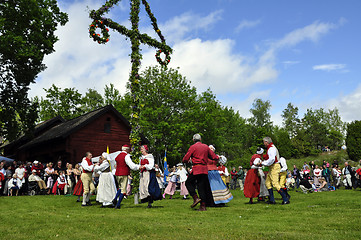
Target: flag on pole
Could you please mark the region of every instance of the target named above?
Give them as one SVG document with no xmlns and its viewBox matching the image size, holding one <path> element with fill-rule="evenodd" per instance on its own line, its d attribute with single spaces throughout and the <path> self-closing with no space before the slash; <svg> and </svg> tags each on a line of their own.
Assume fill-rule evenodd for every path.
<svg viewBox="0 0 361 240">
<path fill-rule="evenodd" d="M 164 182 L 166 182 L 166 178 L 169 174 L 168 168 L 166 155 L 166 151 L 165 150 L 164 165 Z"/>
</svg>

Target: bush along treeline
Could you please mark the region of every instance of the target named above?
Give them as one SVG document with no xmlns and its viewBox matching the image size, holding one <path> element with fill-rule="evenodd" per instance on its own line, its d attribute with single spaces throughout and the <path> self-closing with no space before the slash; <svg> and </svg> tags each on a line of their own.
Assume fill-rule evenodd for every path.
<svg viewBox="0 0 361 240">
<path fill-rule="evenodd" d="M 332 150 L 337 150 L 344 144 L 346 125 L 341 120 L 338 109 L 329 110 L 321 109 L 308 109 L 301 119 L 298 115 L 298 108 L 289 103 L 282 113 L 283 123 L 282 127 L 272 125 L 270 112 L 271 104 L 269 100 L 255 99 L 250 110 L 252 117 L 246 119 L 232 108 L 222 106 L 210 89 L 199 94 L 187 79 L 174 69 L 166 69 L 159 67 L 149 67 L 141 73 L 141 80 L 142 112 L 140 117 L 143 134 L 149 139 L 151 150 L 158 160 L 162 159 L 167 150 L 167 161 L 172 165 L 180 161 L 192 143 L 192 137 L 194 133 L 201 133 L 203 143 L 215 145 L 217 153 L 225 155 L 228 159 L 228 166 L 248 165 L 250 156 L 255 153 L 257 147 L 262 145 L 262 137 L 271 136 L 283 157 L 288 158 L 299 158 L 320 153 L 326 146 Z M 31 100 L 38 105 L 38 122 L 47 120 L 59 115 L 66 119 L 71 119 L 109 104 L 113 105 L 124 117 L 129 118 L 130 114 L 131 99 L 129 85 L 125 94 L 121 95 L 114 85 L 110 84 L 104 87 L 104 95 L 90 88 L 83 96 L 74 88 L 61 89 L 54 85 L 48 89 L 44 89 L 46 93 L 46 97 L 36 98 Z"/>
</svg>

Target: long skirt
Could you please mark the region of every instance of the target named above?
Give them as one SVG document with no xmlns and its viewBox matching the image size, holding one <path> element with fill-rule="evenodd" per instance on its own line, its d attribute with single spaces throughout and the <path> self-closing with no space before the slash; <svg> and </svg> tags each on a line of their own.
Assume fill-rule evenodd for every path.
<svg viewBox="0 0 361 240">
<path fill-rule="evenodd" d="M 208 171 L 208 177 L 211 190 L 213 198 L 215 204 L 228 203 L 231 199 L 232 201 L 233 197 L 229 190 L 223 181 L 218 171 L 216 170 L 211 170 L 213 171 Z"/>
<path fill-rule="evenodd" d="M 258 172 L 260 176 L 260 190 L 259 197 L 264 197 L 269 196 L 269 193 L 265 183 L 266 179 L 266 175 L 264 173 L 262 169 L 258 169 Z"/>
<path fill-rule="evenodd" d="M 98 188 L 96 199 L 98 202 L 105 203 L 112 202 L 112 201 L 115 197 L 117 192 L 115 183 L 114 178 L 111 172 L 104 172 L 100 174 Z"/>
<path fill-rule="evenodd" d="M 140 198 L 142 203 L 150 201 L 157 200 L 161 200 L 162 198 L 161 192 L 156 177 L 155 172 L 156 171 L 153 170 L 149 171 L 145 171 L 140 174 L 140 182 L 139 186 L 140 192 Z"/>
<path fill-rule="evenodd" d="M 176 188 L 176 184 L 177 186 L 176 182 L 169 182 L 169 183 L 166 188 L 164 192 L 166 194 L 170 195 L 174 195 Z"/>
<path fill-rule="evenodd" d="M 83 185 L 81 179 L 79 179 L 74 188 L 73 195 L 80 196 L 84 195 L 83 194 Z"/>
<path fill-rule="evenodd" d="M 244 194 L 246 198 L 255 198 L 259 196 L 260 192 L 260 179 L 258 175 L 258 169 L 250 169 L 247 173 L 244 186 Z"/>
<path fill-rule="evenodd" d="M 184 195 L 185 196 L 189 194 L 187 189 L 185 185 L 185 182 L 181 182 L 180 184 L 180 188 L 181 192 L 180 190 L 180 195 Z"/>
</svg>

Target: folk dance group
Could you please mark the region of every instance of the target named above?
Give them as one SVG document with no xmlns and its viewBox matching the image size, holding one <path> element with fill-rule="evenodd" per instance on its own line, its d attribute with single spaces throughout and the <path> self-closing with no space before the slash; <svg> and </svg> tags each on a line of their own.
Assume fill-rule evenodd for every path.
<svg viewBox="0 0 361 240">
<path fill-rule="evenodd" d="M 96 201 L 100 202 L 104 208 L 113 207 L 120 210 L 121 202 L 127 194 L 128 177 L 131 169 L 140 171 L 140 180 L 139 193 L 141 202 L 148 202 L 148 207 L 152 207 L 153 200 L 158 200 L 162 198 L 160 189 L 155 176 L 154 163 L 154 159 L 153 155 L 148 153 L 148 149 L 147 145 L 141 146 L 141 150 L 142 156 L 140 160 L 140 164 L 135 164 L 130 157 L 130 145 L 123 145 L 121 153 L 115 158 L 116 165 L 115 180 L 113 176 L 109 154 L 104 153 L 99 157 L 99 162 L 95 164 L 91 161 L 92 156 L 91 152 L 87 152 L 81 163 L 83 170 L 81 177 L 74 189 L 74 195 L 83 196 L 82 206 L 91 206 L 90 197 L 95 191 L 95 187 L 92 178 L 93 171 L 100 173 L 97 191 Z M 118 184 L 118 190 L 116 187 Z"/>
<path fill-rule="evenodd" d="M 251 169 L 247 173 L 244 186 L 244 193 L 245 197 L 250 198 L 249 203 L 253 205 L 253 198 L 258 198 L 259 201 L 264 201 L 264 197 L 268 196 L 267 204 L 276 204 L 273 192 L 273 188 L 276 188 L 277 192 L 281 195 L 282 199 L 282 204 L 289 204 L 290 195 L 289 195 L 285 186 L 287 174 L 287 166 L 286 161 L 282 156 L 281 159 L 278 150 L 274 145 L 270 137 L 266 137 L 262 140 L 267 150 L 265 154 L 262 148 L 257 148 L 257 153 L 252 156 L 250 163 Z M 261 167 L 268 167 L 268 173 L 266 177 Z"/>
<path fill-rule="evenodd" d="M 112 173 L 109 154 L 104 153 L 99 157 L 99 162 L 95 164 L 91 161 L 92 157 L 91 153 L 87 152 L 81 163 L 83 171 L 81 175 L 81 179 L 76 185 L 74 189 L 74 195 L 78 195 L 78 202 L 81 196 L 83 197 L 82 206 L 91 206 L 90 199 L 91 195 L 95 192 L 95 187 L 91 177 L 94 172 L 101 173 L 99 179 L 96 200 L 102 204 L 102 207 L 120 209 L 122 201 L 127 194 L 128 177 L 130 174 L 130 170 L 140 170 L 139 196 L 141 203 L 148 202 L 148 208 L 151 208 L 153 201 L 165 198 L 165 194 L 173 195 L 175 190 L 176 181 L 170 181 L 162 197 L 158 181 L 157 181 L 153 154 L 148 153 L 148 145 L 144 145 L 140 148 L 142 155 L 139 164 L 135 164 L 130 158 L 130 145 L 123 145 L 120 153 L 115 159 L 116 165 L 115 180 Z M 198 133 L 193 136 L 194 143 L 189 149 L 183 160 L 184 164 L 190 162 L 192 165 L 192 169 L 187 177 L 187 171 L 181 166 L 183 164 L 178 164 L 178 170 L 171 174 L 180 178 L 181 193 L 185 199 L 188 194 L 193 197 L 193 202 L 191 206 L 193 208 L 200 203 L 199 211 L 205 211 L 207 206 L 215 206 L 224 204 L 230 201 L 233 197 L 221 177 L 216 165 L 220 159 L 225 161 L 225 157 L 216 155 L 214 147 L 201 143 L 201 138 Z M 118 190 L 115 186 L 118 185 Z M 196 192 L 197 188 L 198 194 Z"/>
<path fill-rule="evenodd" d="M 143 145 L 140 149 L 142 154 L 139 164 L 135 164 L 130 158 L 130 145 L 123 145 L 120 153 L 115 159 L 116 164 L 115 175 L 115 180 L 112 172 L 110 158 L 107 153 L 103 153 L 99 159 L 99 163 L 93 164 L 91 160 L 92 154 L 87 152 L 81 163 L 83 170 L 81 177 L 74 189 L 74 195 L 83 196 L 82 206 L 90 206 L 90 195 L 94 193 L 95 189 L 92 179 L 93 172 L 100 172 L 98 188 L 96 199 L 98 202 L 102 203 L 102 207 L 113 207 L 120 210 L 122 200 L 127 196 L 128 177 L 130 174 L 130 170 L 140 170 L 139 196 L 141 203 L 148 203 L 148 208 L 151 208 L 153 201 L 162 199 L 167 194 L 171 196 L 175 193 L 176 181 L 177 175 L 181 181 L 181 193 L 185 199 L 188 194 L 193 198 L 192 209 L 200 203 L 199 211 L 207 211 L 207 206 L 211 207 L 224 205 L 233 199 L 232 195 L 222 179 L 222 167 L 226 160 L 224 156 L 215 155 L 215 148 L 202 143 L 200 134 L 195 134 L 193 137 L 194 144 L 190 147 L 183 159 L 183 163 L 191 163 L 192 167 L 187 177 L 185 168 L 179 167 L 177 172 L 175 168 L 170 175 L 170 181 L 162 196 L 158 181 L 157 179 L 153 155 L 149 153 L 147 145 Z M 280 158 L 278 151 L 272 142 L 271 138 L 266 137 L 262 140 L 267 150 L 264 155 L 262 147 L 257 149 L 257 153 L 252 156 L 250 163 L 251 168 L 248 172 L 245 180 L 244 189 L 244 196 L 251 199 L 249 203 L 253 203 L 253 198 L 263 201 L 264 197 L 268 196 L 267 204 L 275 204 L 273 189 L 274 187 L 283 199 L 282 204 L 289 204 L 289 196 L 285 187 L 287 169 L 287 165 L 284 158 Z M 266 177 L 262 170 L 262 166 L 266 166 L 269 170 Z M 220 167 L 216 166 L 220 163 Z"/>
</svg>

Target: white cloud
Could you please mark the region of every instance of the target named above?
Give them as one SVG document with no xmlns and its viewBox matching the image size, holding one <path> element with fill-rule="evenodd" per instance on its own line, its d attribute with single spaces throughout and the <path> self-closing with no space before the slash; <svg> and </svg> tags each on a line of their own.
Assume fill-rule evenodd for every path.
<svg viewBox="0 0 361 240">
<path fill-rule="evenodd" d="M 233 40 L 227 39 L 223 39 L 212 41 L 203 41 L 199 39 L 194 39 L 187 41 L 182 41 L 174 46 L 174 60 L 171 65 L 179 66 L 182 73 L 201 91 L 210 87 L 216 94 L 220 93 L 246 91 L 251 85 L 263 82 L 277 77 L 277 71 L 273 69 L 273 66 L 269 64 L 254 63 L 248 58 L 234 53 L 233 49 L 235 44 Z"/>
<path fill-rule="evenodd" d="M 165 35 L 167 40 L 172 43 L 176 43 L 185 39 L 188 39 L 188 35 L 193 32 L 196 32 L 200 30 L 208 31 L 217 22 L 223 18 L 221 16 L 223 12 L 222 10 L 211 12 L 211 13 L 204 17 L 198 15 L 191 12 L 187 12 L 179 16 L 176 16 L 173 18 L 160 25 L 160 28 Z M 195 37 L 194 35 L 190 37 Z"/>
<path fill-rule="evenodd" d="M 341 70 L 345 70 L 346 66 L 346 64 L 325 64 L 321 65 L 317 65 L 313 66 L 313 70 L 319 70 L 326 71 L 330 72 L 328 71 Z"/>
<path fill-rule="evenodd" d="M 297 29 L 287 34 L 280 40 L 275 42 L 272 47 L 273 49 L 277 49 L 287 47 L 291 47 L 296 45 L 303 41 L 308 40 L 312 41 L 313 42 L 317 42 L 321 36 L 325 35 L 326 34 L 331 30 L 336 28 L 340 25 L 332 23 L 325 23 L 317 21 L 315 21 L 315 22 L 302 28 Z"/>
<path fill-rule="evenodd" d="M 284 61 L 282 62 L 283 64 L 285 69 L 289 68 L 289 67 L 300 63 L 300 61 Z"/>
<path fill-rule="evenodd" d="M 340 96 L 329 101 L 328 106 L 326 106 L 330 109 L 337 107 L 340 113 L 340 116 L 342 116 L 342 120 L 348 122 L 355 120 L 361 120 L 361 113 L 360 109 L 361 103 L 361 84 L 359 84 L 357 88 L 351 93 L 347 95 L 343 96 Z"/>
<path fill-rule="evenodd" d="M 244 118 L 248 118 L 252 117 L 252 113 L 251 115 L 250 110 L 252 108 L 252 104 L 256 98 L 259 98 L 263 100 L 267 100 L 269 97 L 271 93 L 271 90 L 267 90 L 263 91 L 257 91 L 251 92 L 245 100 L 241 101 L 237 100 L 227 102 L 223 102 L 221 103 L 230 106 L 232 106 L 235 111 L 239 111 L 241 117 L 242 116 Z"/>
<path fill-rule="evenodd" d="M 235 29 L 235 32 L 238 33 L 244 29 L 248 28 L 252 28 L 255 27 L 261 23 L 261 20 L 259 19 L 254 21 L 246 20 L 241 21 Z"/>
</svg>

